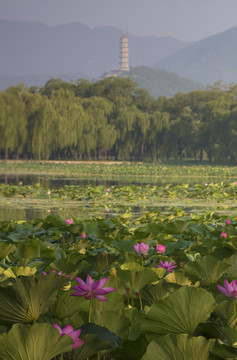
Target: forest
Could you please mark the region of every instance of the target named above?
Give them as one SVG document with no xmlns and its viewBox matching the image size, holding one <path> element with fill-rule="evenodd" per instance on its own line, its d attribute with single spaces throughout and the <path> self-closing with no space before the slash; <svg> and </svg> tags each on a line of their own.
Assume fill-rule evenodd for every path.
<svg viewBox="0 0 237 360">
<path fill-rule="evenodd" d="M 94 159 L 154 161 L 159 160 L 189 160 L 237 164 L 237 84 L 226 86 L 218 82 L 212 86 L 207 86 L 205 90 L 196 90 L 186 94 L 178 93 L 170 99 L 162 96 L 155 100 L 145 89 L 139 88 L 137 84 L 129 78 L 115 78 L 111 77 L 92 83 L 84 79 L 80 79 L 75 82 L 65 82 L 60 79 L 51 79 L 41 88 L 36 87 L 26 88 L 23 83 L 0 92 L 0 159 L 26 159 L 45 160 L 56 159 L 89 160 Z"/>
</svg>

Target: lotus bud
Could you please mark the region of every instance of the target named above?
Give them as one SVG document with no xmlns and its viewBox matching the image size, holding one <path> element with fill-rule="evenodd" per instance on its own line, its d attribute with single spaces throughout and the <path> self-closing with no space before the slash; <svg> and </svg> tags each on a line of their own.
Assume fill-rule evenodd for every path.
<svg viewBox="0 0 237 360">
<path fill-rule="evenodd" d="M 117 271 L 114 267 L 110 269 L 109 273 L 111 277 L 115 278 L 117 275 L 116 276 L 117 272 Z"/>
</svg>

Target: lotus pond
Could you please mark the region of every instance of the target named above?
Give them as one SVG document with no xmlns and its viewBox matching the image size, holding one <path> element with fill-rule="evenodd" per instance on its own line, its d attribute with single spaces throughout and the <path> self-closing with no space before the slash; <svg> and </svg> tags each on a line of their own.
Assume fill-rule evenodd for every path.
<svg viewBox="0 0 237 360">
<path fill-rule="evenodd" d="M 49 213 L 59 215 L 64 218 L 73 216 L 85 219 L 92 216 L 113 217 L 128 212 L 138 217 L 149 211 L 157 211 L 166 212 L 173 208 L 181 208 L 189 212 L 194 210 L 198 213 L 208 210 L 231 214 L 235 212 L 236 187 L 237 167 L 183 166 L 166 166 L 137 163 L 112 164 L 90 163 L 44 163 L 12 162 L 8 163 L 0 162 L 0 220 L 15 220 L 43 218 Z"/>
<path fill-rule="evenodd" d="M 44 183 L 26 184 L 0 184 L 0 199 L 2 220 L 0 224 L 0 360 L 121 360 L 204 360 L 237 359 L 237 319 L 236 310 L 237 288 L 235 280 L 237 276 L 237 228 L 236 199 L 237 195 L 236 168 L 231 168 L 221 175 L 224 170 L 209 167 L 197 183 L 149 183 L 145 181 L 125 184 L 101 183 L 97 186 L 90 184 L 68 184 L 64 186 L 49 186 Z M 198 176 L 196 167 L 192 169 L 173 167 L 172 171 L 180 176 L 186 171 Z M 149 165 L 141 165 L 139 176 L 146 172 Z M 15 219 L 7 212 L 16 209 Z M 109 168 L 98 165 L 103 169 L 104 174 Z M 41 164 L 44 169 L 49 164 Z M 23 211 L 19 215 L 20 205 Z"/>
</svg>

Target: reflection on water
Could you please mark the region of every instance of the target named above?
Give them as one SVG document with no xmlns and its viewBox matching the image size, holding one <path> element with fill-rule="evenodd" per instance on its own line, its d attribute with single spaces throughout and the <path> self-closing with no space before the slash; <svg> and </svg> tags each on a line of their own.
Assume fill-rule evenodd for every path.
<svg viewBox="0 0 237 360">
<path fill-rule="evenodd" d="M 24 185 L 41 184 L 42 187 L 47 188 L 54 189 L 62 187 L 66 185 L 68 186 L 71 185 L 91 185 L 96 186 L 103 185 L 107 187 L 115 185 L 120 186 L 136 184 L 152 184 L 161 185 L 170 184 L 174 185 L 183 184 L 201 184 L 215 182 L 217 181 L 217 178 L 213 177 L 198 177 L 186 176 L 182 177 L 166 176 L 155 177 L 143 176 L 108 176 L 104 177 L 102 176 L 92 177 L 87 176 L 86 178 L 80 177 L 70 177 L 50 175 L 41 175 L 37 174 L 31 175 L 22 175 L 4 174 L 0 174 L 0 183 L 3 183 L 11 185 L 19 185 L 20 182 Z M 220 178 L 218 176 L 218 181 L 232 182 L 234 179 Z"/>
<path fill-rule="evenodd" d="M 56 214 L 65 219 L 73 216 L 82 219 L 87 219 L 94 216 L 109 217 L 114 217 L 126 212 L 130 212 L 134 216 L 142 216 L 148 211 L 170 212 L 175 207 L 179 207 L 183 209 L 187 212 L 194 212 L 198 213 L 208 210 L 218 212 L 220 208 L 213 204 L 200 204 L 200 202 L 194 204 L 194 201 L 189 205 L 182 203 L 175 202 L 174 198 L 172 204 L 167 201 L 164 203 L 158 202 L 158 203 L 146 206 L 140 206 L 129 204 L 125 202 L 122 206 L 118 204 L 114 204 L 114 208 L 106 209 L 106 204 L 95 204 L 98 206 L 92 206 L 83 201 L 80 205 L 78 201 L 73 203 L 68 201 L 60 203 L 58 206 L 49 199 L 40 199 L 30 200 L 26 205 L 26 200 L 22 200 L 18 198 L 18 201 L 12 202 L 7 198 L 3 198 L 0 202 L 0 221 L 11 220 L 33 220 L 37 218 L 44 218 L 50 214 Z M 47 189 L 53 189 L 62 187 L 66 185 L 90 185 L 94 186 L 103 185 L 107 187 L 114 185 L 120 186 L 136 184 L 147 184 L 162 185 L 171 184 L 175 185 L 187 183 L 187 184 L 206 183 L 216 182 L 217 178 L 189 177 L 146 177 L 136 177 L 132 176 L 128 177 L 117 176 L 104 177 L 100 176 L 96 178 L 68 178 L 60 176 L 34 175 L 0 175 L 0 183 L 12 185 L 18 185 L 20 182 L 23 185 L 41 184 L 41 186 Z M 235 211 L 234 206 L 228 206 L 228 215 Z M 231 180 L 222 179 L 218 178 L 218 182 L 224 181 L 231 182 Z"/>
</svg>

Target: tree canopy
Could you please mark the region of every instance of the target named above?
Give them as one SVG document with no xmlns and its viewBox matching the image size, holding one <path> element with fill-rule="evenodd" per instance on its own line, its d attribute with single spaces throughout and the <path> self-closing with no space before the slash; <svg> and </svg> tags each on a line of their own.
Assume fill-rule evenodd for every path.
<svg viewBox="0 0 237 360">
<path fill-rule="evenodd" d="M 88 80 L 80 79 L 74 83 L 68 83 L 58 79 L 51 79 L 41 88 L 27 88 L 22 84 L 16 87 L 11 87 L 0 93 L 0 158 L 60 159 L 122 159 L 127 160 L 190 159 L 237 163 L 237 84 L 223 87 L 220 83 L 202 90 L 194 91 L 187 94 L 178 93 L 171 98 L 160 97 L 156 100 L 144 89 L 140 89 L 137 84 L 129 78 L 118 78 L 110 77 L 92 84 Z"/>
</svg>

